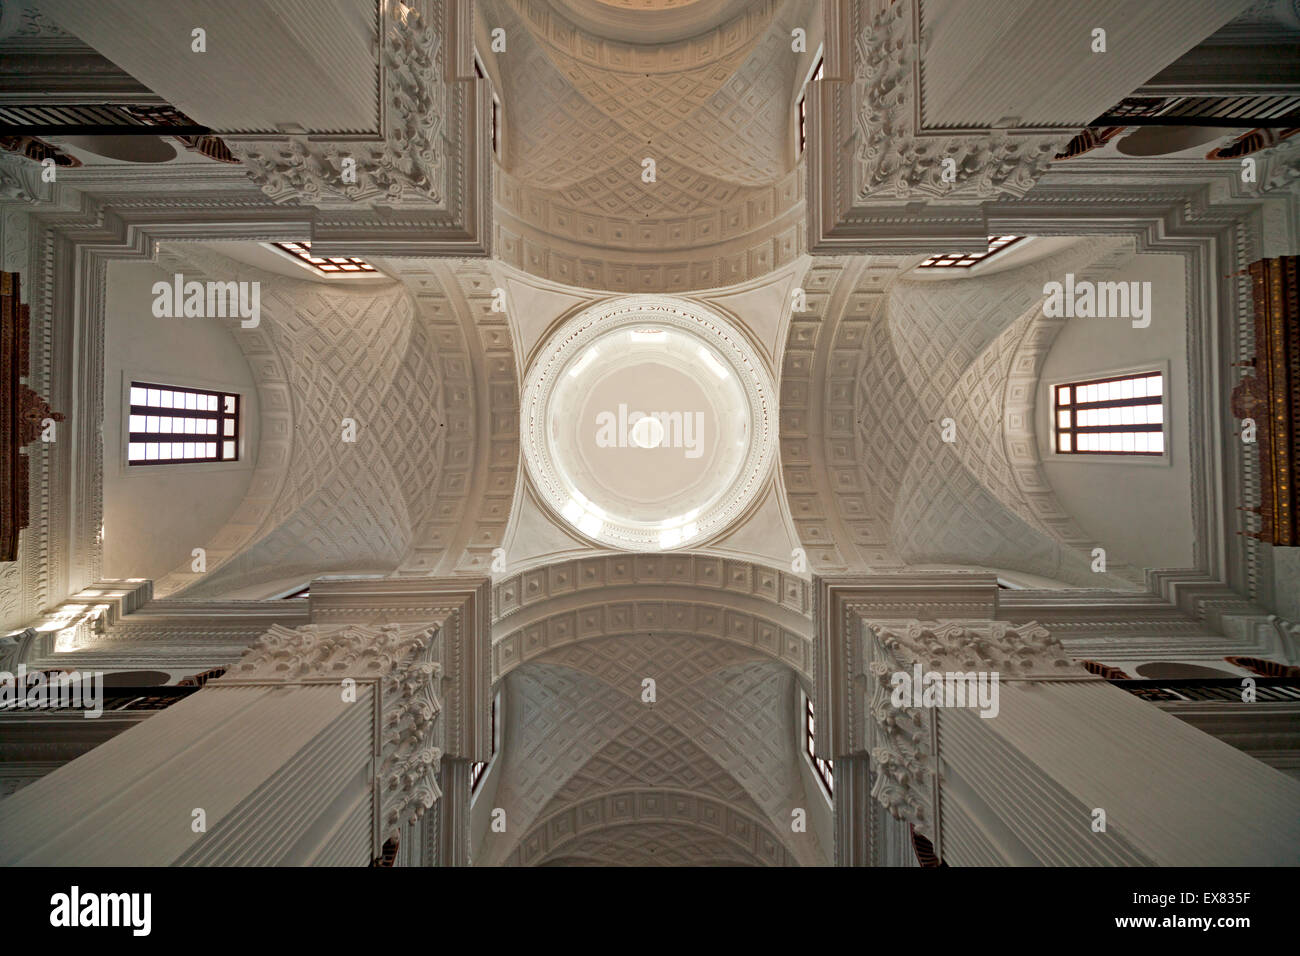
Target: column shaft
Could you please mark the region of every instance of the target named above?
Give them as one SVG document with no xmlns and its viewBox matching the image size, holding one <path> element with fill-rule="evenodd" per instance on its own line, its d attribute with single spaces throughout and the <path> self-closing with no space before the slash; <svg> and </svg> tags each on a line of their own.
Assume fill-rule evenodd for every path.
<svg viewBox="0 0 1300 956">
<path fill-rule="evenodd" d="M 1004 682 L 998 717 L 985 719 L 972 709 L 955 708 L 937 711 L 943 858 L 952 865 L 997 864 L 1223 866 L 1300 864 L 1300 782 L 1126 692 L 1103 682 L 1043 682 Z M 1093 811 L 1105 810 L 1106 832 L 1093 831 Z"/>
<path fill-rule="evenodd" d="M 366 865 L 370 860 L 373 825 L 373 730 L 376 706 L 370 687 L 359 686 L 355 703 L 344 702 L 338 683 L 313 686 L 208 688 L 167 709 L 0 802 L 0 863 L 7 865 L 286 865 L 303 864 Z M 204 813 L 206 832 L 195 832 L 196 809 Z"/>
</svg>

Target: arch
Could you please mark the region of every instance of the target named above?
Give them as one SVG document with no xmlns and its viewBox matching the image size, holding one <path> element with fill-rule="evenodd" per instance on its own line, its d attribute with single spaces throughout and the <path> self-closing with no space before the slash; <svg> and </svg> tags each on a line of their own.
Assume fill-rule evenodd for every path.
<svg viewBox="0 0 1300 956">
<path fill-rule="evenodd" d="M 804 311 L 792 314 L 780 366 L 780 464 L 789 510 L 810 567 L 818 572 L 901 564 L 892 551 L 888 521 L 892 508 L 892 493 L 887 485 L 868 486 L 857 460 L 859 452 L 878 457 L 886 473 L 899 474 L 906 463 L 887 442 L 877 443 L 857 425 L 853 409 L 858 389 L 858 368 L 863 355 L 886 357 L 887 331 L 880 317 L 887 287 L 895 276 L 894 260 L 870 261 L 841 258 L 809 259 L 799 281 L 808 303 Z M 883 373 L 903 417 L 894 419 L 893 429 L 911 431 L 906 410 L 915 407 L 903 377 L 894 368 Z"/>
<path fill-rule="evenodd" d="M 237 334 L 239 319 L 219 319 L 232 333 L 250 368 L 257 391 L 261 419 L 257 464 L 244 499 L 224 526 L 204 545 L 212 572 L 250 545 L 269 530 L 273 507 L 280 498 L 288 476 L 293 447 L 294 421 L 287 365 L 272 337 L 259 329 L 252 335 Z M 197 278 L 214 269 L 225 265 L 205 250 L 187 246 L 159 246 L 155 258 L 160 266 L 186 272 Z M 175 595 L 197 581 L 187 560 L 153 583 L 155 598 Z M 230 261 L 232 269 L 244 268 Z"/>
<path fill-rule="evenodd" d="M 414 522 L 435 496 L 444 440 L 436 429 L 417 436 L 406 426 L 414 414 L 420 422 L 443 421 L 441 381 L 433 372 L 430 333 L 417 322 L 413 296 L 398 282 L 385 283 L 383 287 L 337 287 L 270 274 L 207 249 L 175 245 L 159 254 L 191 276 L 217 275 L 262 283 L 262 324 L 241 330 L 236 319 L 227 321 L 253 367 L 263 413 L 258 465 L 245 500 L 207 544 L 207 572 L 196 576 L 187 561 L 154 584 L 156 597 L 211 597 L 272 582 L 289 573 L 307 577 L 325 570 L 388 570 L 396 565 L 409 546 Z M 306 358 L 327 345 L 350 358 L 346 367 L 306 364 Z M 363 403 L 343 401 L 343 381 L 360 380 L 373 398 Z M 340 441 L 342 419 L 354 416 L 359 423 L 355 445 Z M 415 410 L 393 408 L 385 398 L 395 390 L 417 405 Z M 336 516 L 342 502 L 362 510 L 342 523 Z M 357 350 L 358 341 L 373 345 L 369 350 Z"/>
<path fill-rule="evenodd" d="M 633 42 L 596 34 L 569 19 L 571 7 L 540 3 L 521 6 L 484 0 L 488 16 L 518 38 L 500 80 L 508 105 L 505 154 L 494 172 L 494 254 L 517 269 L 574 286 L 618 292 L 676 293 L 718 287 L 764 275 L 796 258 L 804 249 L 804 170 L 793 162 L 789 116 L 799 59 L 788 55 L 790 28 L 813 20 L 808 0 L 764 0 L 727 8 L 730 19 L 650 50 L 638 29 L 630 32 Z M 656 162 L 656 179 L 641 181 L 641 159 L 648 155 Z"/>
<path fill-rule="evenodd" d="M 555 649 L 588 640 L 644 632 L 683 634 L 741 644 L 792 668 L 807 690 L 812 674 L 812 591 L 809 582 L 797 575 L 754 563 L 687 553 L 642 555 L 622 554 L 570 560 L 515 574 L 493 586 L 492 673 L 494 684 L 522 664 Z"/>
<path fill-rule="evenodd" d="M 537 822 L 595 797 L 622 790 L 678 790 L 716 799 L 763 822 L 778 837 L 786 832 L 793 807 L 806 806 L 805 780 L 798 771 L 799 749 L 793 730 L 798 674 L 789 664 L 773 660 L 756 650 L 706 636 L 657 633 L 612 636 L 550 650 L 508 674 L 509 698 L 495 805 L 505 809 L 512 821 L 510 836 L 485 833 L 475 855 L 482 864 L 495 865 L 507 859 Z M 786 848 L 805 865 L 825 860 L 820 843 L 795 841 Z M 540 768 L 528 758 L 544 745 L 550 758 Z M 655 697 L 645 698 L 646 675 L 653 676 Z"/>
<path fill-rule="evenodd" d="M 939 283 L 904 278 L 899 272 L 908 257 L 873 257 L 867 261 L 821 258 L 808 265 L 801 281 L 809 302 L 807 312 L 793 314 L 785 344 L 781 383 L 781 465 L 790 512 L 811 567 L 818 571 L 897 567 L 913 563 L 970 563 L 989 540 L 1008 540 L 1009 546 L 983 561 L 1085 586 L 1136 587 L 1141 573 L 1115 561 L 1100 578 L 1089 569 L 1092 542 L 1060 508 L 1038 460 L 1033 415 L 1037 377 L 1058 327 L 1046 320 L 1032 290 L 1057 271 L 1099 268 L 1132 250 L 1128 240 L 1093 237 L 978 281 Z M 950 415 L 966 439 L 953 445 L 941 442 L 937 422 Z M 954 521 L 956 507 L 970 521 Z M 896 294 L 903 279 L 908 294 Z M 963 537 L 953 528 L 973 528 Z"/>
<path fill-rule="evenodd" d="M 518 468 L 517 377 L 511 338 L 504 318 L 491 315 L 493 279 L 486 265 L 469 265 L 453 270 L 437 262 L 382 262 L 395 280 L 381 290 L 331 287 L 267 274 L 204 249 L 167 247 L 170 260 L 187 273 L 245 276 L 263 281 L 263 328 L 237 331 L 258 388 L 263 424 L 257 466 L 247 495 L 225 526 L 206 544 L 208 572 L 198 578 L 185 563 L 154 584 L 156 596 L 209 596 L 272 585 L 289 574 L 305 579 L 333 570 L 430 574 L 486 570 L 506 531 Z M 309 394 L 300 394 L 306 382 L 315 382 L 321 370 L 300 370 L 299 336 L 347 334 L 338 322 L 321 331 L 310 321 L 276 324 L 274 309 L 346 311 L 361 300 L 379 303 L 366 312 L 385 344 L 369 351 L 380 358 L 366 373 L 377 395 L 359 415 L 358 448 L 367 443 L 381 454 L 350 456 L 333 431 L 349 410 L 327 404 L 341 390 L 328 387 L 335 374 Z M 350 526 L 367 530 L 340 537 L 329 517 L 347 501 L 366 510 Z M 248 558 L 255 547 L 262 560 Z"/>
<path fill-rule="evenodd" d="M 564 854 L 567 848 L 584 836 L 614 829 L 660 824 L 686 829 L 723 840 L 729 846 L 751 858 L 759 865 L 794 866 L 799 863 L 766 824 L 750 814 L 728 805 L 725 801 L 686 791 L 656 788 L 650 789 L 614 791 L 568 806 L 536 822 L 506 858 L 505 865 L 541 865 Z"/>
</svg>

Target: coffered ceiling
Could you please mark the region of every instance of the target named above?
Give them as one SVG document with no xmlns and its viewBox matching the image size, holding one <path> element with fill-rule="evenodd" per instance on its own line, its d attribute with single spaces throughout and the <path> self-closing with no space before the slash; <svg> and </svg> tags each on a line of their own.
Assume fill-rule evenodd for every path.
<svg viewBox="0 0 1300 956">
<path fill-rule="evenodd" d="M 801 234 L 795 227 L 802 195 L 801 178 L 794 173 L 797 146 L 793 102 L 811 54 L 792 53 L 790 35 L 796 25 L 815 32 L 813 5 L 805 0 L 767 0 L 742 6 L 699 4 L 733 16 L 680 39 L 651 45 L 633 28 L 622 35 L 589 33 L 569 19 L 567 4 L 489 1 L 481 5 L 484 25 L 506 30 L 507 51 L 492 55 L 506 111 L 503 161 L 497 173 L 498 237 L 502 259 L 537 275 L 591 288 L 669 291 L 717 286 L 759 275 L 788 260 L 801 248 Z M 645 159 L 654 161 L 654 181 L 647 181 Z"/>
</svg>

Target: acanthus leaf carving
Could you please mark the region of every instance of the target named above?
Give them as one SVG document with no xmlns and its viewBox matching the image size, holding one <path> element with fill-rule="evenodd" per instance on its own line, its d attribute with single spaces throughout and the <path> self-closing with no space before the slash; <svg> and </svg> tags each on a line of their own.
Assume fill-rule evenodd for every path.
<svg viewBox="0 0 1300 956">
<path fill-rule="evenodd" d="M 442 758 L 440 711 L 437 683 L 443 674 L 440 624 L 414 625 L 309 624 L 294 628 L 274 625 L 256 641 L 226 675 L 208 683 L 213 688 L 278 683 L 299 684 L 340 683 L 346 679 L 372 683 L 379 698 L 378 761 L 375 773 L 376 796 L 380 812 L 381 840 L 397 835 L 403 824 L 417 821 L 442 795 L 436 781 Z"/>
<path fill-rule="evenodd" d="M 968 673 L 972 671 L 997 674 L 999 679 L 1097 679 L 1067 657 L 1061 643 L 1044 627 L 1034 621 L 1019 625 L 995 620 L 960 620 L 928 621 L 900 619 L 864 622 L 863 674 L 867 683 L 867 741 L 873 767 L 872 796 L 897 819 L 905 821 L 940 847 L 936 819 L 941 781 L 936 764 L 934 711 L 930 707 L 896 706 L 892 700 L 892 675 L 918 666 L 927 671 Z"/>
<path fill-rule="evenodd" d="M 900 668 L 908 668 L 917 663 L 933 671 L 968 671 L 975 669 L 998 673 L 1002 679 L 1077 676 L 1080 670 L 1067 655 L 1063 647 L 1046 628 L 1035 622 L 1018 625 L 1003 621 L 957 621 L 927 622 L 909 621 L 870 624 L 872 634 Z"/>
<path fill-rule="evenodd" d="M 869 29 L 856 38 L 861 107 L 855 122 L 860 139 L 855 153 L 858 178 L 855 187 L 856 202 L 895 202 L 941 198 L 952 203 L 977 203 L 1003 195 L 1019 197 L 1029 191 L 1072 137 L 1072 132 L 1051 136 L 995 130 L 976 136 L 924 135 L 916 127 L 916 43 L 910 38 L 910 3 L 895 3 L 880 11 Z M 950 175 L 945 181 L 945 165 Z"/>
<path fill-rule="evenodd" d="M 896 708 L 890 702 L 890 675 L 895 668 L 879 656 L 867 664 L 870 700 L 867 710 L 871 724 L 868 733 L 873 771 L 871 794 L 894 818 L 911 824 L 927 835 L 931 834 L 934 816 L 933 781 L 936 773 L 928 747 L 931 731 L 929 715 L 917 707 Z"/>
<path fill-rule="evenodd" d="M 423 12 L 404 4 L 385 4 L 382 43 L 384 98 L 378 141 L 358 138 L 318 138 L 304 133 L 275 139 L 226 137 L 231 154 L 243 162 L 251 178 L 275 203 L 299 202 L 322 207 L 351 207 L 360 202 L 441 209 L 445 205 L 448 161 L 443 126 L 449 99 L 443 73 L 442 37 L 433 5 Z"/>
</svg>

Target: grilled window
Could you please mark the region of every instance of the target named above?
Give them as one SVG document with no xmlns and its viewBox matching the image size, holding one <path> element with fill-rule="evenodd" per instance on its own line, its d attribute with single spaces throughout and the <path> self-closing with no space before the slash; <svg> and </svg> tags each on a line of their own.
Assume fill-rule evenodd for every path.
<svg viewBox="0 0 1300 956">
<path fill-rule="evenodd" d="M 376 273 L 375 267 L 359 257 L 347 256 L 339 256 L 323 257 L 314 255 L 311 251 L 311 242 L 277 242 L 272 245 L 296 259 L 308 265 L 321 274 L 333 276 L 347 274 Z"/>
<path fill-rule="evenodd" d="M 919 264 L 916 268 L 933 269 L 967 269 L 1022 241 L 1026 237 L 1020 236 L 989 236 L 987 250 L 979 253 L 947 253 L 930 256 Z"/>
<path fill-rule="evenodd" d="M 1161 456 L 1165 449 L 1163 391 L 1163 375 L 1156 371 L 1055 386 L 1055 450 L 1062 454 L 1129 455 Z"/>
<path fill-rule="evenodd" d="M 475 762 L 470 765 L 470 781 L 471 793 L 476 792 L 490 762 Z M 495 757 L 497 746 L 497 701 L 494 696 L 491 712 L 491 728 L 492 756 Z"/>
<path fill-rule="evenodd" d="M 828 793 L 833 794 L 833 761 L 823 759 L 815 755 L 814 748 L 815 718 L 812 700 L 805 696 L 805 750 L 815 771 Z"/>
<path fill-rule="evenodd" d="M 128 431 L 128 464 L 137 465 L 230 461 L 237 461 L 240 432 L 240 396 L 232 393 L 132 381 L 130 389 L 130 405 Z"/>
<path fill-rule="evenodd" d="M 806 119 L 807 101 L 807 82 L 801 92 L 798 101 L 798 131 L 799 151 L 801 155 L 806 147 L 806 133 L 807 123 Z M 810 75 L 808 83 L 822 79 L 824 67 L 824 59 L 819 56 L 813 71 Z"/>
</svg>

